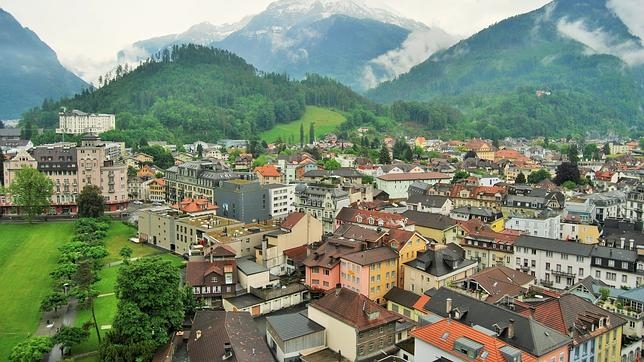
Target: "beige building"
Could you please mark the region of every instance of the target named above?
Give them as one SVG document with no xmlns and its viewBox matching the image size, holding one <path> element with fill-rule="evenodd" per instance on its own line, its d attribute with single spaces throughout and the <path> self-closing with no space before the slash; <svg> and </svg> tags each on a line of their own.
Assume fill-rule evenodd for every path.
<svg viewBox="0 0 644 362">
<path fill-rule="evenodd" d="M 261 249 L 256 250 L 255 256 L 257 261 L 269 269 L 272 274 L 279 275 L 284 275 L 294 270 L 294 266 L 288 265 L 286 256 L 284 252 L 287 250 L 321 241 L 323 233 L 323 229 L 322 222 L 311 215 L 307 213 L 302 213 L 296 212 L 290 214 L 280 223 L 279 228 L 266 234 L 265 241 L 262 245 Z"/>
<path fill-rule="evenodd" d="M 95 185 L 99 187 L 105 200 L 107 213 L 126 209 L 128 204 L 127 166 L 116 161 L 108 159 L 103 142 L 95 135 L 86 135 L 81 140 L 81 145 L 77 147 L 75 143 L 65 142 L 44 145 L 34 148 L 31 153 L 23 152 L 18 153 L 14 158 L 4 163 L 4 178 L 5 186 L 9 186 L 15 176 L 15 172 L 24 166 L 34 167 L 49 177 L 54 185 L 49 214 L 68 214 L 77 212 L 76 198 L 85 185 Z"/>
<path fill-rule="evenodd" d="M 57 134 L 70 134 L 101 133 L 115 129 L 115 115 L 111 114 L 90 114 L 77 110 L 71 110 L 73 111 L 59 113 L 59 127 L 55 129 Z"/>
</svg>

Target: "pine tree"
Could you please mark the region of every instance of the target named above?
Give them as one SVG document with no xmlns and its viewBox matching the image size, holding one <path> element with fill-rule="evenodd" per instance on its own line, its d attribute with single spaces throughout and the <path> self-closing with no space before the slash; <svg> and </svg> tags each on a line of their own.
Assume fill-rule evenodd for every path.
<svg viewBox="0 0 644 362">
<path fill-rule="evenodd" d="M 314 128 L 315 122 L 313 122 L 310 124 L 309 131 L 309 142 L 312 146 L 314 144 L 315 138 L 315 132 Z"/>
<path fill-rule="evenodd" d="M 389 150 L 383 142 L 379 155 L 379 163 L 384 164 L 391 164 L 391 157 L 389 151 Z"/>
<path fill-rule="evenodd" d="M 304 132 L 304 128 L 303 121 L 300 125 L 300 147 L 302 147 L 304 146 L 305 138 Z"/>
</svg>

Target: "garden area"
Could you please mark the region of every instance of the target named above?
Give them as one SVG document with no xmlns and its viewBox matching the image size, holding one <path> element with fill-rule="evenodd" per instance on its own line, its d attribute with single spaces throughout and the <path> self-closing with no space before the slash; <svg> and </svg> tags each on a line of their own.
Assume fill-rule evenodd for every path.
<svg viewBox="0 0 644 362">
<path fill-rule="evenodd" d="M 41 302 L 55 287 L 50 273 L 56 270 L 61 252 L 58 248 L 70 242 L 74 234 L 74 223 L 67 222 L 27 224 L 5 224 L 0 235 L 0 288 L 4 291 L 10 291 L 13 298 L 2 300 L 0 308 L 0 360 L 7 360 L 13 347 L 36 332 L 42 316 L 40 309 Z M 93 302 L 97 324 L 102 337 L 110 327 L 117 310 L 117 301 L 114 291 L 119 270 L 123 259 L 122 250 L 127 247 L 130 260 L 155 256 L 171 261 L 173 265 L 180 266 L 184 263 L 181 258 L 145 244 L 136 244 L 128 240 L 137 232 L 135 228 L 121 222 L 111 222 L 104 236 L 104 244 L 107 254 L 102 260 L 103 266 L 97 273 L 98 280 L 92 286 L 98 295 Z M 71 348 L 72 360 L 93 361 L 98 360 L 98 339 L 95 328 L 88 328 L 89 338 Z M 87 322 L 93 320 L 91 309 L 78 307 L 74 321 L 74 327 L 81 327 Z"/>
</svg>

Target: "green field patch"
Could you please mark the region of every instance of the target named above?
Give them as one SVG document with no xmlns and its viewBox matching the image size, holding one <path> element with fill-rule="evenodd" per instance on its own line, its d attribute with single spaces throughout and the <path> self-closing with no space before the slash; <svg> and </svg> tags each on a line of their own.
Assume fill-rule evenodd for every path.
<svg viewBox="0 0 644 362">
<path fill-rule="evenodd" d="M 58 247 L 69 241 L 73 233 L 73 224 L 68 222 L 55 223 L 50 222 L 34 224 L 0 224 L 0 289 L 5 297 L 0 300 L 0 361 L 6 361 L 13 347 L 35 332 L 39 323 L 41 316 L 39 309 L 41 300 L 52 291 L 51 279 L 49 274 L 54 268 L 59 254 Z"/>
<path fill-rule="evenodd" d="M 327 134 L 334 132 L 346 119 L 342 114 L 328 109 L 314 106 L 306 106 L 305 112 L 300 119 L 289 123 L 281 124 L 277 124 L 269 130 L 265 131 L 260 134 L 260 138 L 268 143 L 273 143 L 280 137 L 285 143 L 299 144 L 300 140 L 300 126 L 302 123 L 304 127 L 305 143 L 309 142 L 309 130 L 311 122 L 315 122 L 314 130 L 316 140 Z"/>
</svg>

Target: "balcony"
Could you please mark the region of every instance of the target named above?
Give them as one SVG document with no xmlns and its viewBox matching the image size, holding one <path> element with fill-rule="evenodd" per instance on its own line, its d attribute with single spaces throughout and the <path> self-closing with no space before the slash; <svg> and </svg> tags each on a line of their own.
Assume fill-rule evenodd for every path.
<svg viewBox="0 0 644 362">
<path fill-rule="evenodd" d="M 553 285 L 553 281 L 551 280 L 541 279 L 540 282 L 540 284 L 546 287 L 552 287 Z"/>
<path fill-rule="evenodd" d="M 575 278 L 576 276 L 576 274 L 560 270 L 550 270 L 550 272 L 554 275 L 562 276 L 564 277 L 571 278 Z"/>
<path fill-rule="evenodd" d="M 521 271 L 523 272 L 527 272 L 526 273 L 530 271 L 530 266 L 526 265 L 522 265 L 521 267 Z"/>
</svg>

